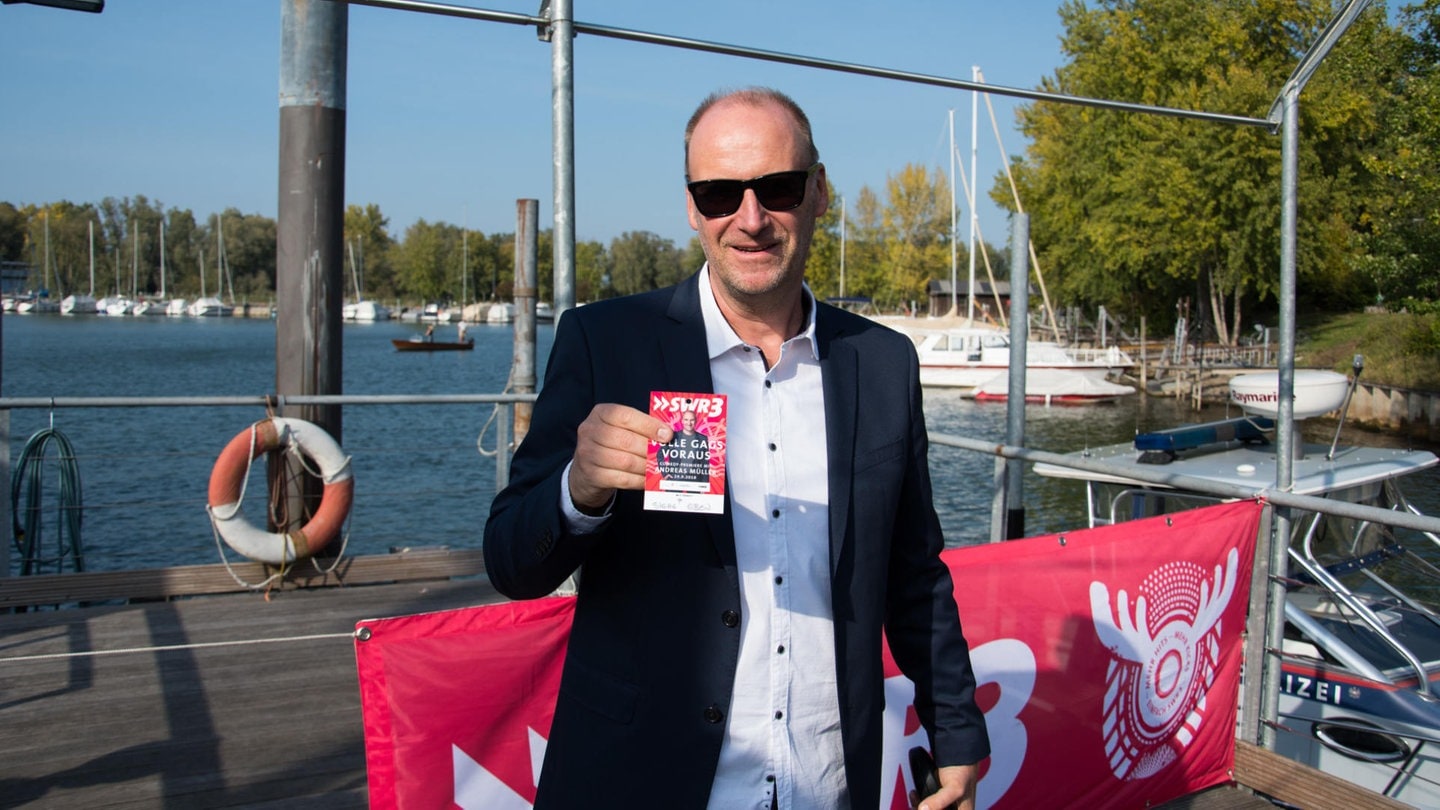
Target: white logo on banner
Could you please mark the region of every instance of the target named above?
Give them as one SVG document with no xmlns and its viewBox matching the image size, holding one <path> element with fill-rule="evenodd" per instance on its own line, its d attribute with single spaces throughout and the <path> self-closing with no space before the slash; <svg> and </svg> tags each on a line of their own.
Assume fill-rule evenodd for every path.
<svg viewBox="0 0 1440 810">
<path fill-rule="evenodd" d="M 1103 726 L 1106 750 L 1112 771 L 1118 779 L 1137 780 L 1152 776 L 1177 759 L 1179 754 L 1193 740 L 1206 712 L 1205 696 L 1215 677 L 1220 647 L 1220 620 L 1233 594 L 1237 578 L 1238 549 L 1230 549 L 1224 567 L 1215 567 L 1213 580 L 1207 582 L 1204 568 L 1187 560 L 1167 563 L 1151 573 L 1139 587 L 1132 614 L 1126 590 L 1119 590 L 1113 610 L 1106 584 L 1092 581 L 1090 588 L 1092 617 L 1099 640 L 1113 655 L 1107 676 Z"/>
<path fill-rule="evenodd" d="M 454 777 L 454 803 L 464 810 L 529 810 L 531 803 L 456 746 L 452 745 L 452 758 Z M 533 729 L 527 727 L 531 764 L 531 787 L 538 785 L 538 776 L 548 742 Z"/>
<path fill-rule="evenodd" d="M 1010 789 L 1024 761 L 1028 743 L 1028 732 L 1019 715 L 1029 702 L 1036 682 L 1036 659 L 1030 648 L 1019 639 L 998 639 L 971 649 L 972 664 L 977 680 L 977 689 L 992 683 L 999 688 L 999 697 L 984 714 L 992 748 L 989 767 L 978 787 L 977 808 L 991 807 Z M 892 775 L 903 772 L 904 790 L 914 789 L 906 754 L 912 746 L 930 747 L 924 729 L 918 726 L 909 736 L 905 734 L 907 715 L 915 695 L 914 684 L 902 674 L 885 679 L 886 708 L 884 719 L 881 808 L 896 807 L 889 793 Z"/>
</svg>

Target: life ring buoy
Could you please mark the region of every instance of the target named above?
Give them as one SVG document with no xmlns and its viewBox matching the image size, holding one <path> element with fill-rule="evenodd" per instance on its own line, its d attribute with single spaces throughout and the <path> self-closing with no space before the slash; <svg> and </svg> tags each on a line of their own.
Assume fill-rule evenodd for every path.
<svg viewBox="0 0 1440 810">
<path fill-rule="evenodd" d="M 236 435 L 220 453 L 213 468 L 209 483 L 207 511 L 219 536 L 237 552 L 259 562 L 281 565 L 310 557 L 337 537 L 352 505 L 354 485 L 349 459 L 330 435 L 317 425 L 303 420 L 274 417 L 258 422 Z M 300 529 L 286 533 L 266 532 L 250 524 L 239 511 L 250 462 L 264 453 L 292 446 L 314 462 L 324 485 L 321 503 L 312 518 Z"/>
</svg>

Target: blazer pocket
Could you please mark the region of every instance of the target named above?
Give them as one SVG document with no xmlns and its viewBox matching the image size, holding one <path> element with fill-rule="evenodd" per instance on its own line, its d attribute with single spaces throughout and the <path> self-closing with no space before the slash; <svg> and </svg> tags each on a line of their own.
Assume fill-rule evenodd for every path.
<svg viewBox="0 0 1440 810">
<path fill-rule="evenodd" d="M 639 695 L 639 687 L 611 673 L 596 669 L 577 661 L 572 661 L 567 664 L 568 671 L 562 681 L 560 692 L 561 696 L 618 723 L 629 724 L 633 718 Z"/>
<path fill-rule="evenodd" d="M 875 448 L 858 453 L 855 459 L 854 470 L 856 474 L 866 471 L 870 468 L 903 456 L 906 441 L 902 438 Z"/>
</svg>

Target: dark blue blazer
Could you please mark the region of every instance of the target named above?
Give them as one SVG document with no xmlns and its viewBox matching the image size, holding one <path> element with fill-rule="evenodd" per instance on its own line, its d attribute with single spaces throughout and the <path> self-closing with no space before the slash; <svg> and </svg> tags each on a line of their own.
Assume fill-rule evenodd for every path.
<svg viewBox="0 0 1440 810">
<path fill-rule="evenodd" d="M 621 403 L 647 412 L 650 391 L 713 392 L 696 275 L 672 288 L 572 309 L 562 316 L 528 434 L 513 457 L 511 484 L 496 497 L 484 534 L 487 573 L 499 591 L 515 599 L 547 596 L 582 565 L 578 601 L 536 806 L 563 808 L 646 804 L 659 797 L 675 808 L 704 808 L 718 761 L 738 656 L 740 599 L 730 509 L 723 516 L 643 511 L 641 491 L 619 492 L 604 530 L 591 535 L 567 534 L 559 509 L 561 472 L 573 455 L 577 428 L 596 403 Z M 834 630 L 846 775 L 854 808 L 875 808 L 879 798 L 883 707 L 882 626 L 898 665 L 917 684 L 916 708 L 940 764 L 976 764 L 990 752 L 983 718 L 974 701 L 975 682 L 953 599 L 951 578 L 941 560 L 942 534 L 933 509 L 916 353 L 908 338 L 873 322 L 822 303 L 815 317 L 825 399 Z"/>
</svg>

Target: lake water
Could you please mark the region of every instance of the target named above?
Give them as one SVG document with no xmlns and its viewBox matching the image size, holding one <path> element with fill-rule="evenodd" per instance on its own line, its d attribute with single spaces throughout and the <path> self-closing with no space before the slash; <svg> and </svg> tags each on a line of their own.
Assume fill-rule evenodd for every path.
<svg viewBox="0 0 1440 810">
<path fill-rule="evenodd" d="M 265 415 L 260 407 L 18 410 L 11 414 L 10 446 L 12 466 L 30 435 L 52 424 L 72 441 L 82 477 L 86 563 L 89 570 L 114 570 L 220 561 L 205 507 L 209 475 L 216 456 L 234 435 Z M 197 319 L 76 317 L 4 315 L 0 393 L 7 397 L 126 396 L 257 396 L 274 389 L 275 324 L 271 321 L 239 318 Z M 488 405 L 346 405 L 342 431 L 357 483 L 347 553 L 383 553 L 394 547 L 425 546 L 478 547 L 494 488 L 494 458 L 480 454 L 476 444 L 494 408 Z M 505 388 L 514 345 L 509 326 L 470 326 L 475 352 L 399 353 L 389 341 L 421 333 L 418 323 L 393 322 L 344 326 L 343 390 L 356 395 L 499 393 Z M 1060 452 L 1130 440 L 1135 432 L 1225 416 L 1218 406 L 1197 414 L 1174 400 L 1134 398 L 1125 404 L 1077 407 L 1027 405 L 1026 446 Z M 930 456 L 937 506 L 950 546 L 984 542 L 988 537 L 994 457 L 935 445 Z M 925 404 L 930 430 L 999 442 L 1005 437 L 1005 405 L 968 401 L 952 391 L 927 391 Z M 1027 535 L 1080 528 L 1085 516 L 1083 488 L 1074 482 L 1046 479 L 1024 476 Z M 1440 513 L 1440 472 L 1432 471 L 1406 491 L 1430 514 Z M 258 463 L 245 510 L 253 523 L 261 523 L 263 477 Z M 546 324 L 538 328 L 541 371 L 554 333 Z M 1396 445 L 1394 437 L 1347 432 L 1347 440 Z M 1328 442 L 1333 422 L 1308 426 L 1307 437 Z M 484 437 L 484 448 L 494 450 L 493 428 Z M 454 326 L 440 326 L 439 337 L 453 336 Z"/>
</svg>

